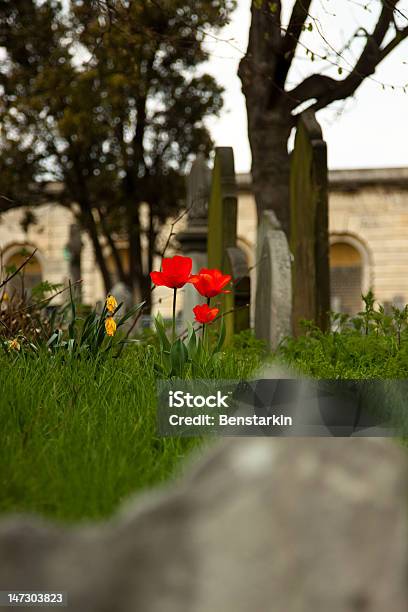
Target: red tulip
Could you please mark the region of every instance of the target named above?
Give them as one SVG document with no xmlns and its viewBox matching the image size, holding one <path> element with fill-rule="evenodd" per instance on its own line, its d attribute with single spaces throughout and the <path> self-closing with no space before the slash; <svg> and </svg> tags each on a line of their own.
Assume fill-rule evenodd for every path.
<svg viewBox="0 0 408 612">
<path fill-rule="evenodd" d="M 206 324 L 211 322 L 215 319 L 219 312 L 219 308 L 211 308 L 206 304 L 201 304 L 203 305 L 198 305 L 193 308 L 193 313 L 194 311 L 196 321 L 202 324 Z"/>
<path fill-rule="evenodd" d="M 169 288 L 177 289 L 182 287 L 189 281 L 192 267 L 192 259 L 189 257 L 185 257 L 176 255 L 176 256 L 169 258 L 164 258 L 162 262 L 162 271 L 158 272 L 153 271 L 150 274 L 151 279 L 156 286 L 165 286 Z"/>
<path fill-rule="evenodd" d="M 228 293 L 230 292 L 222 289 L 229 283 L 232 277 L 229 275 L 223 275 L 218 269 L 213 269 L 213 270 L 202 268 L 198 275 L 193 275 L 189 280 L 201 295 L 210 298 L 222 293 Z"/>
</svg>

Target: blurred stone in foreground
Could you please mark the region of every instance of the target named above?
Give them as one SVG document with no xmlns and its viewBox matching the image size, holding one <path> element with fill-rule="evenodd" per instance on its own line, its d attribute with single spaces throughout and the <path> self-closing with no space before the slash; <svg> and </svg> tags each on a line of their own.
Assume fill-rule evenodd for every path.
<svg viewBox="0 0 408 612">
<path fill-rule="evenodd" d="M 133 502 L 111 522 L 100 525 L 70 529 L 48 525 L 35 519 L 6 519 L 0 522 L 0 581 L 2 590 L 59 590 L 68 592 L 68 608 L 80 612 L 262 612 L 270 610 L 289 612 L 363 612 L 406 611 L 408 591 L 407 576 L 408 561 L 407 464 L 405 453 L 394 443 L 380 439 L 258 439 L 227 440 L 210 452 L 207 459 L 178 485 L 163 492 L 149 494 Z"/>
</svg>

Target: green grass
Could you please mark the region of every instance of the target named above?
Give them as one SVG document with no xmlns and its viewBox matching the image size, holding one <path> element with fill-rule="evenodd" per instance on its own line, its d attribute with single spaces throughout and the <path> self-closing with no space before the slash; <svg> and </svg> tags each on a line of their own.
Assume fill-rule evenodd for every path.
<svg viewBox="0 0 408 612">
<path fill-rule="evenodd" d="M 145 345 L 130 347 L 120 359 L 109 359 L 102 364 L 92 361 L 73 360 L 64 363 L 63 359 L 45 354 L 39 357 L 20 356 L 12 361 L 0 353 L 0 512 L 31 512 L 66 521 L 103 518 L 112 514 L 120 502 L 133 493 L 153 486 L 176 475 L 185 457 L 204 441 L 196 438 L 159 438 L 156 433 L 156 396 L 152 354 L 153 348 Z M 259 350 L 241 346 L 228 351 L 219 362 L 216 378 L 232 379 L 248 377 L 260 363 Z"/>
<path fill-rule="evenodd" d="M 276 356 L 299 373 L 316 378 L 329 379 L 337 378 L 342 379 L 403 379 L 408 378 L 408 336 L 404 335 L 401 344 L 397 344 L 393 336 L 378 336 L 374 334 L 365 335 L 360 333 L 325 333 L 317 332 L 308 335 L 287 339 Z"/>
<path fill-rule="evenodd" d="M 394 424 L 404 445 L 408 447 L 408 404 L 407 400 L 408 378 L 408 334 L 406 329 L 399 339 L 395 334 L 381 335 L 375 330 L 366 334 L 348 329 L 341 332 L 332 332 L 323 333 L 313 328 L 309 333 L 298 338 L 287 338 L 275 357 L 300 375 L 318 379 L 326 379 L 373 380 L 373 385 L 361 383 L 360 390 L 364 398 L 364 405 L 375 411 Z"/>
</svg>

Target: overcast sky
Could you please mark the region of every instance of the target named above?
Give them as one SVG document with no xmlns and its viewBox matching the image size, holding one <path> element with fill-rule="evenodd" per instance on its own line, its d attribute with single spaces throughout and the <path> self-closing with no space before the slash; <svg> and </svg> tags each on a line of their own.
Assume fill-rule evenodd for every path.
<svg viewBox="0 0 408 612">
<path fill-rule="evenodd" d="M 366 80 L 353 99 L 334 108 L 322 110 L 318 114 L 328 146 L 329 168 L 355 168 L 397 166 L 408 166 L 408 88 L 405 95 L 401 86 L 408 83 L 408 40 L 405 40 L 378 68 L 372 79 Z M 250 19 L 250 0 L 238 0 L 238 6 L 231 24 L 215 38 L 207 37 L 207 43 L 211 53 L 211 60 L 206 67 L 226 89 L 225 106 L 219 119 L 209 122 L 216 145 L 233 146 L 237 172 L 249 172 L 251 161 L 247 132 L 245 103 L 237 73 L 238 63 L 246 48 Z M 380 7 L 379 0 L 313 0 L 311 8 L 313 30 L 305 34 L 302 39 L 305 46 L 324 57 L 326 53 L 324 39 L 329 42 L 333 53 L 332 64 L 340 63 L 343 75 L 339 76 L 337 67 L 324 62 L 325 74 L 344 79 L 364 39 L 357 39 L 350 52 L 339 60 L 333 50 L 339 51 L 360 25 L 371 31 Z M 304 76 L 321 68 L 323 63 L 318 60 L 312 61 L 307 57 L 305 47 L 300 47 L 297 60 L 288 77 L 292 85 L 297 84 Z M 398 6 L 403 14 L 399 15 L 400 26 L 408 23 L 408 0 L 400 0 Z M 285 22 L 294 0 L 283 0 Z"/>
</svg>

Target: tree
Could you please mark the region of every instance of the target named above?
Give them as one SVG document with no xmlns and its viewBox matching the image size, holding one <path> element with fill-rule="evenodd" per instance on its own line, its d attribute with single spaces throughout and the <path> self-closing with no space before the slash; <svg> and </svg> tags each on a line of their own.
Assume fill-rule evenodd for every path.
<svg viewBox="0 0 408 612">
<path fill-rule="evenodd" d="M 125 282 L 133 289 L 135 297 L 149 298 L 150 280 L 148 275 L 154 254 L 158 252 L 157 237 L 164 221 L 180 207 L 184 191 L 183 173 L 192 154 L 210 151 L 212 143 L 204 119 L 220 111 L 222 90 L 208 74 L 197 75 L 197 67 L 207 59 L 202 28 L 221 27 L 227 22 L 234 5 L 234 0 L 103 0 L 87 2 L 71 0 L 67 9 L 60 0 L 3 0 L 0 4 L 0 44 L 6 50 L 6 59 L 0 72 L 2 95 L 0 110 L 2 156 L 0 160 L 0 210 L 23 203 L 39 203 L 45 199 L 44 181 L 61 181 L 61 202 L 72 208 L 90 237 L 107 292 L 112 286 L 112 264 L 115 277 Z"/>
<path fill-rule="evenodd" d="M 399 9 L 397 0 L 381 0 L 378 18 L 372 33 L 361 27 L 351 38 L 360 42 L 359 54 L 352 68 L 343 77 L 341 65 L 337 68 L 339 79 L 320 73 L 312 74 L 292 88 L 288 83 L 288 76 L 304 29 L 312 29 L 315 24 L 310 12 L 312 0 L 295 0 L 287 27 L 283 27 L 281 15 L 282 1 L 252 0 L 251 11 L 252 18 L 247 51 L 240 64 L 239 71 L 247 106 L 249 139 L 252 153 L 252 176 L 258 214 L 267 209 L 274 209 L 286 233 L 290 234 L 289 193 L 289 169 L 288 139 L 296 121 L 296 113 L 306 106 L 317 111 L 338 100 L 342 100 L 352 95 L 364 80 L 374 73 L 379 63 L 393 51 L 398 44 L 408 36 L 407 19 Z M 337 58 L 340 54 L 325 40 L 326 44 Z M 313 51 L 307 48 L 310 59 L 314 59 Z M 401 20 L 406 26 L 400 25 Z"/>
</svg>

